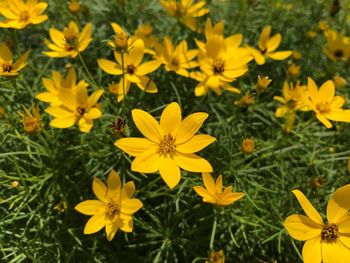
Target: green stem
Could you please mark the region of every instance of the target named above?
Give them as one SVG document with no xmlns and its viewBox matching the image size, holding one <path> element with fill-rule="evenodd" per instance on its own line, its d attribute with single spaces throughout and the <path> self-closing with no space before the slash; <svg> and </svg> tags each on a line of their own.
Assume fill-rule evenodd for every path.
<svg viewBox="0 0 350 263">
<path fill-rule="evenodd" d="M 96 88 L 98 88 L 98 86 L 93 77 L 92 76 L 92 75 L 87 67 L 85 62 L 80 52 L 78 52 L 78 55 L 82 65 L 83 65 L 83 67 L 86 73 L 95 87 Z"/>
<path fill-rule="evenodd" d="M 124 53 L 121 53 L 122 67 L 122 79 L 123 95 L 123 111 L 125 114 L 125 110 L 126 102 L 125 103 L 126 97 L 125 82 L 125 76 L 124 61 Z"/>
<path fill-rule="evenodd" d="M 215 214 L 214 219 L 211 235 L 209 247 L 211 251 L 212 250 L 214 249 L 214 242 L 216 230 L 217 222 L 217 218 Z"/>
</svg>

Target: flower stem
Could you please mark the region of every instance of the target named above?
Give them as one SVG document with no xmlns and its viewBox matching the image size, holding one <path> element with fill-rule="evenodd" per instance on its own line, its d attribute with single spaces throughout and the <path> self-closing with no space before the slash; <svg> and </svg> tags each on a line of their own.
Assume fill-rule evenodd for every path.
<svg viewBox="0 0 350 263">
<path fill-rule="evenodd" d="M 83 67 L 86 73 L 90 79 L 90 80 L 95 87 L 96 88 L 98 88 L 98 86 L 93 77 L 92 76 L 92 75 L 87 67 L 85 62 L 80 52 L 78 52 L 78 55 L 82 65 L 83 65 Z"/>
<path fill-rule="evenodd" d="M 215 214 L 214 218 L 212 230 L 210 240 L 209 246 L 210 250 L 213 250 L 214 248 L 214 242 L 216 230 L 217 222 L 217 217 Z"/>
<path fill-rule="evenodd" d="M 125 82 L 125 76 L 124 61 L 124 54 L 125 53 L 121 52 L 122 68 L 122 80 L 123 96 L 123 108 L 124 110 L 123 110 L 125 113 L 125 108 L 126 102 L 125 103 L 126 97 Z"/>
</svg>

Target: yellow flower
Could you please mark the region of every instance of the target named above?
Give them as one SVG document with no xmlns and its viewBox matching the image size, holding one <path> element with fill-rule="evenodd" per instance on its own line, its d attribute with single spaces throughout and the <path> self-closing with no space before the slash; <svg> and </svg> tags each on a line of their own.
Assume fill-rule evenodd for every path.
<svg viewBox="0 0 350 263">
<path fill-rule="evenodd" d="M 205 8 L 206 1 L 200 0 L 194 4 L 192 0 L 179 0 L 181 1 L 173 0 L 160 0 L 160 3 L 166 11 L 168 15 L 172 16 L 178 19 L 182 23 L 193 31 L 200 32 L 197 22 L 196 18 L 203 16 L 209 12 L 209 8 Z"/>
<path fill-rule="evenodd" d="M 154 35 L 152 35 L 153 29 L 151 25 L 149 24 L 141 24 L 135 31 L 135 37 L 143 40 L 145 45 L 145 53 L 152 54 L 150 55 L 155 55 L 155 51 L 151 50 L 158 42 L 158 38 Z"/>
<path fill-rule="evenodd" d="M 154 60 L 143 63 L 142 62 L 144 55 L 144 51 L 145 49 L 143 41 L 141 39 L 137 39 L 133 44 L 133 46 L 128 53 L 122 54 L 115 52 L 114 53 L 115 58 L 118 63 L 105 59 L 98 59 L 98 64 L 100 68 L 109 74 L 116 75 L 122 75 L 123 71 L 122 67 L 124 64 L 124 78 L 122 77 L 118 85 L 117 98 L 118 102 L 121 101 L 128 92 L 129 91 L 130 83 L 134 83 L 142 90 L 149 93 L 157 93 L 158 91 L 155 83 L 148 77 L 146 75 L 156 70 L 161 64 L 161 62 Z"/>
<path fill-rule="evenodd" d="M 3 118 L 5 115 L 6 114 L 5 109 L 4 107 L 0 106 L 0 118 Z"/>
<path fill-rule="evenodd" d="M 254 96 L 248 92 L 246 92 L 245 95 L 242 96 L 241 99 L 238 100 L 234 102 L 235 105 L 243 107 L 247 107 L 253 104 L 254 104 Z"/>
<path fill-rule="evenodd" d="M 16 180 L 11 183 L 11 188 L 13 189 L 17 189 L 20 185 L 20 183 Z"/>
<path fill-rule="evenodd" d="M 161 63 L 165 65 L 165 69 L 168 71 L 174 71 L 178 74 L 183 76 L 188 77 L 189 75 L 188 69 L 198 66 L 198 63 L 192 60 L 198 55 L 198 50 L 194 49 L 188 50 L 188 46 L 185 40 L 181 41 L 179 45 L 174 48 L 174 47 L 169 37 L 165 37 L 163 41 L 165 45 L 157 44 L 155 46 L 156 54 L 156 59 L 160 61 Z"/>
<path fill-rule="evenodd" d="M 66 209 L 67 211 L 67 203 L 64 201 L 60 201 L 60 202 L 56 204 L 53 208 L 53 209 L 59 211 L 57 212 L 63 213 Z"/>
<path fill-rule="evenodd" d="M 288 69 L 289 74 L 293 77 L 296 77 L 300 72 L 300 67 L 301 69 L 300 65 L 294 64 L 293 64 L 289 66 Z"/>
<path fill-rule="evenodd" d="M 52 71 L 52 79 L 44 78 L 42 80 L 43 84 L 47 91 L 48 92 L 43 92 L 36 95 L 36 99 L 45 102 L 50 103 L 50 106 L 61 106 L 62 102 L 59 95 L 60 89 L 64 88 L 72 90 L 74 94 L 78 86 L 83 86 L 87 87 L 88 85 L 84 80 L 80 80 L 77 84 L 77 79 L 76 72 L 74 68 L 70 68 L 66 77 L 65 78 L 57 71 Z"/>
<path fill-rule="evenodd" d="M 345 86 L 347 82 L 344 78 L 338 75 L 335 75 L 333 78 L 334 83 L 336 87 L 341 88 Z"/>
<path fill-rule="evenodd" d="M 99 179 L 95 177 L 92 186 L 93 191 L 98 200 L 90 200 L 84 201 L 75 206 L 76 210 L 83 214 L 92 216 L 85 225 L 84 234 L 93 234 L 105 227 L 106 236 L 108 241 L 112 240 L 119 228 L 120 229 L 125 232 L 132 232 L 133 228 L 133 222 L 132 215 L 140 209 L 144 205 L 140 200 L 133 197 L 135 190 L 135 185 L 133 181 L 129 181 L 122 187 L 121 181 L 119 176 L 113 169 L 109 175 L 107 181 L 107 186 Z"/>
<path fill-rule="evenodd" d="M 242 141 L 241 146 L 241 151 L 245 154 L 252 154 L 254 152 L 255 148 L 255 141 L 251 138 L 246 138 Z"/>
<path fill-rule="evenodd" d="M 313 31 L 308 31 L 307 33 L 307 37 L 311 38 L 311 39 L 316 37 L 317 36 L 317 32 Z"/>
<path fill-rule="evenodd" d="M 87 87 L 86 85 L 80 85 L 76 87 L 75 93 L 73 90 L 64 88 L 60 89 L 59 94 L 59 98 L 63 104 L 59 106 L 51 106 L 45 110 L 48 113 L 54 117 L 54 118 L 50 123 L 51 126 L 57 128 L 67 128 L 73 126 L 77 121 L 79 126 L 80 131 L 86 133 L 90 132 L 90 131 L 93 126 L 93 120 L 101 117 L 102 113 L 97 104 L 97 102 L 102 95 L 104 90 L 101 89 L 94 91 L 90 97 L 88 96 Z"/>
<path fill-rule="evenodd" d="M 42 120 L 39 112 L 39 108 L 38 105 L 32 107 L 31 113 L 24 105 L 22 105 L 24 112 L 18 112 L 18 113 L 22 118 L 22 122 L 23 128 L 26 133 L 31 135 L 40 132 L 42 129 Z"/>
<path fill-rule="evenodd" d="M 305 103 L 303 98 L 303 94 L 307 94 L 307 93 L 308 88 L 302 84 L 301 86 L 299 81 L 298 80 L 294 86 L 292 82 L 288 83 L 286 80 L 283 85 L 283 91 L 282 89 L 283 97 L 279 96 L 273 96 L 275 97 L 273 98 L 283 104 L 282 105 L 278 107 L 274 115 L 278 118 L 284 117 L 284 116 L 289 114 L 297 110 L 305 111 L 312 110 Z"/>
<path fill-rule="evenodd" d="M 326 21 L 320 20 L 318 26 L 319 24 L 319 28 L 321 31 L 325 31 L 329 29 L 329 25 L 325 22 Z"/>
<path fill-rule="evenodd" d="M 232 186 L 227 187 L 223 190 L 223 182 L 222 175 L 219 175 L 215 183 L 213 178 L 210 173 L 202 173 L 202 177 L 205 188 L 201 186 L 194 186 L 193 188 L 197 194 L 203 197 L 203 202 L 211 203 L 218 206 L 224 206 L 229 205 L 236 201 L 240 199 L 245 195 L 241 192 L 232 192 Z"/>
<path fill-rule="evenodd" d="M 349 59 L 350 55 L 350 39 L 339 33 L 333 30 L 328 30 L 324 32 L 327 39 L 327 46 L 324 50 L 326 54 L 331 60 L 335 62 L 339 60 L 346 61 Z"/>
<path fill-rule="evenodd" d="M 213 250 L 210 252 L 210 256 L 209 261 L 205 261 L 205 263 L 225 263 L 225 255 L 223 250 L 222 249 L 218 251 Z"/>
<path fill-rule="evenodd" d="M 28 25 L 33 24 L 39 24 L 47 20 L 48 16 L 43 14 L 48 5 L 46 2 L 40 2 L 39 4 L 37 0 L 27 0 L 25 4 L 22 0 L 7 0 L 7 5 L 0 6 L 0 13 L 7 19 L 0 21 L 0 28 L 9 28 L 22 29 Z"/>
<path fill-rule="evenodd" d="M 289 57 L 292 53 L 292 51 L 275 51 L 281 43 L 282 37 L 280 33 L 274 35 L 274 36 L 270 37 L 271 31 L 271 27 L 270 25 L 265 27 L 260 35 L 259 44 L 258 43 L 259 49 L 252 48 L 248 46 L 249 49 L 257 64 L 261 65 L 265 64 L 266 60 L 266 58 L 269 58 L 275 60 L 283 60 Z"/>
<path fill-rule="evenodd" d="M 350 238 L 349 240 L 350 231 L 349 227 L 350 223 L 350 216 L 348 212 L 350 205 L 350 185 L 345 185 L 334 192 L 328 202 L 327 209 L 327 222 L 324 223 L 321 216 L 301 191 L 297 190 L 292 191 L 296 197 L 307 216 L 296 214 L 289 216 L 284 222 L 284 226 L 288 232 L 295 240 L 306 241 L 303 247 L 302 253 L 304 263 L 322 262 L 327 263 L 344 262 L 349 262 L 350 254 Z"/>
<path fill-rule="evenodd" d="M 262 76 L 262 78 L 259 74 L 258 79 L 256 85 L 256 87 L 258 91 L 262 91 L 266 90 L 268 86 L 269 86 L 272 81 L 268 76 Z"/>
<path fill-rule="evenodd" d="M 80 3 L 76 0 L 72 0 L 68 2 L 68 8 L 71 13 L 75 14 L 79 12 L 80 10 Z"/>
<path fill-rule="evenodd" d="M 80 52 L 84 51 L 92 40 L 91 36 L 92 34 L 92 24 L 90 23 L 86 24 L 81 33 L 77 24 L 73 21 L 68 23 L 68 27 L 64 28 L 62 32 L 52 27 L 49 31 L 50 37 L 53 43 L 51 43 L 47 40 L 45 40 L 45 43 L 51 51 L 42 52 L 46 55 L 53 58 L 70 56 L 74 59 Z"/>
<path fill-rule="evenodd" d="M 27 64 L 28 54 L 29 56 L 29 51 L 26 52 L 14 63 L 13 59 L 13 55 L 11 51 L 5 43 L 1 43 L 0 46 L 0 76 L 9 77 L 10 77 L 18 75 L 19 71 L 23 69 Z"/>
<path fill-rule="evenodd" d="M 113 39 L 107 42 L 107 45 L 113 49 L 115 51 L 119 53 L 126 53 L 130 50 L 132 49 L 132 45 L 135 40 L 135 38 L 129 38 L 129 35 L 122 28 L 119 24 L 115 23 L 111 23 L 111 25 L 115 34 L 114 33 Z"/>
<path fill-rule="evenodd" d="M 303 97 L 305 104 L 311 108 L 316 114 L 316 118 L 329 129 L 333 126 L 329 120 L 344 122 L 350 122 L 350 110 L 341 109 L 345 102 L 344 98 L 340 96 L 335 96 L 335 87 L 333 81 L 329 80 L 322 84 L 319 91 L 316 84 L 311 78 L 308 78 L 308 92 L 305 96 L 304 94 Z"/>
<path fill-rule="evenodd" d="M 299 59 L 298 60 L 302 58 L 302 55 L 300 51 L 294 50 L 292 54 L 292 55 L 295 59 Z"/>
<path fill-rule="evenodd" d="M 146 138 L 124 138 L 116 141 L 115 145 L 122 150 L 132 156 L 136 157 L 133 161 L 130 170 L 145 173 L 154 173 L 158 171 L 166 183 L 170 188 L 174 188 L 179 182 L 181 177 L 180 168 L 192 172 L 211 172 L 212 168 L 208 161 L 194 154 L 215 141 L 214 137 L 207 135 L 195 135 L 203 123 L 207 118 L 209 114 L 202 112 L 194 113 L 182 120 L 181 110 L 178 104 L 174 102 L 166 107 L 163 111 L 160 120 L 160 124 L 147 112 L 137 109 L 132 110 L 132 117 L 137 127 Z"/>
</svg>

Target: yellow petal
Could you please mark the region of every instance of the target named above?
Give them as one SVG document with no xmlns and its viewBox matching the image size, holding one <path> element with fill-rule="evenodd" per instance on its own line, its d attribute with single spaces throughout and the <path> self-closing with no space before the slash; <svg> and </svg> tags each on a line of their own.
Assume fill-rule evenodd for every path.
<svg viewBox="0 0 350 263">
<path fill-rule="evenodd" d="M 95 233 L 99 231 L 105 226 L 106 222 L 105 217 L 105 213 L 101 213 L 91 217 L 86 224 L 84 230 L 84 234 L 91 234 Z"/>
<path fill-rule="evenodd" d="M 213 171 L 212 167 L 209 162 L 197 155 L 193 154 L 188 154 L 178 153 L 174 155 L 174 159 L 177 165 L 184 170 L 192 172 L 211 172 Z"/>
<path fill-rule="evenodd" d="M 216 185 L 213 178 L 210 173 L 206 172 L 204 173 L 202 173 L 202 179 L 205 187 L 211 195 L 215 196 L 217 192 L 216 191 Z"/>
<path fill-rule="evenodd" d="M 123 73 L 122 70 L 121 66 L 114 62 L 106 59 L 98 59 L 97 61 L 99 66 L 101 69 L 109 74 L 116 75 L 121 75 Z"/>
<path fill-rule="evenodd" d="M 129 215 L 131 215 L 133 214 L 143 207 L 143 203 L 138 199 L 137 199 L 133 198 L 135 199 L 130 199 L 122 200 L 121 207 L 121 213 Z"/>
<path fill-rule="evenodd" d="M 222 193 L 223 183 L 222 175 L 219 175 L 217 179 L 215 184 L 216 188 L 216 192 L 218 193 Z"/>
<path fill-rule="evenodd" d="M 133 161 L 131 165 L 131 170 L 134 171 L 146 173 L 153 173 L 159 170 L 159 156 L 158 149 L 152 149 L 147 151 L 146 151 L 136 157 Z"/>
<path fill-rule="evenodd" d="M 350 208 L 350 184 L 348 184 L 342 187 L 341 187 L 335 191 L 331 197 L 328 202 L 327 209 L 327 218 L 330 223 L 336 223 L 334 224 L 340 223 L 338 219 L 342 218 L 346 213 L 347 215 Z"/>
<path fill-rule="evenodd" d="M 331 122 L 324 116 L 326 115 L 316 114 L 316 118 L 324 125 L 328 128 L 331 128 L 332 126 Z"/>
<path fill-rule="evenodd" d="M 80 118 L 78 123 L 79 129 L 81 132 L 85 133 L 89 133 L 91 129 L 93 126 L 93 120 L 85 118 L 86 117 L 81 117 L 83 118 Z"/>
<path fill-rule="evenodd" d="M 138 67 L 142 60 L 144 55 L 144 49 L 145 49 L 143 40 L 141 39 L 137 39 L 133 44 L 131 48 L 130 47 L 129 55 L 125 55 L 125 60 L 126 58 L 127 62 L 135 66 L 136 67 Z"/>
<path fill-rule="evenodd" d="M 319 90 L 319 93 L 318 93 L 321 100 L 325 102 L 330 102 L 333 100 L 335 93 L 335 87 L 333 81 L 329 80 L 322 84 L 322 85 Z"/>
<path fill-rule="evenodd" d="M 91 119 L 91 120 L 100 118 L 102 116 L 102 112 L 97 108 L 95 108 L 97 107 L 89 109 L 84 115 L 84 118 Z"/>
<path fill-rule="evenodd" d="M 117 203 L 120 199 L 121 189 L 121 183 L 120 178 L 118 174 L 115 170 L 112 169 L 108 176 L 107 182 L 108 192 L 108 197 L 109 197 L 117 201 Z"/>
<path fill-rule="evenodd" d="M 104 92 L 104 90 L 100 89 L 97 90 L 95 90 L 91 95 L 88 100 L 88 101 L 87 105 L 88 104 L 87 108 L 90 108 L 94 106 L 103 94 Z"/>
<path fill-rule="evenodd" d="M 87 215 L 93 215 L 102 213 L 105 211 L 105 207 L 106 207 L 104 203 L 98 200 L 88 200 L 84 201 L 75 206 L 75 210 L 76 210 L 81 213 Z"/>
<path fill-rule="evenodd" d="M 106 202 L 108 201 L 106 197 L 107 197 L 107 187 L 105 185 L 99 178 L 95 177 L 94 176 L 92 187 L 94 193 L 97 198 L 102 201 Z"/>
<path fill-rule="evenodd" d="M 280 44 L 282 39 L 282 37 L 280 33 L 279 33 L 275 35 L 270 38 L 269 39 L 266 44 L 267 52 L 271 52 L 277 49 L 277 48 Z"/>
<path fill-rule="evenodd" d="M 122 231 L 130 233 L 133 229 L 133 222 L 132 217 L 127 215 L 121 214 L 119 219 L 118 222 L 119 226 Z"/>
<path fill-rule="evenodd" d="M 238 192 L 232 193 L 232 187 L 230 188 L 226 188 L 220 200 L 219 201 L 219 205 L 229 205 L 240 199 L 244 197 L 246 195 L 242 192 Z"/>
<path fill-rule="evenodd" d="M 118 230 L 118 220 L 114 221 L 107 221 L 106 224 L 105 228 L 106 236 L 108 241 L 112 241 L 112 240 L 117 232 Z"/>
<path fill-rule="evenodd" d="M 206 147 L 210 144 L 214 142 L 217 139 L 213 137 L 208 135 L 201 134 L 199 135 L 194 135 L 191 139 L 184 143 L 179 145 L 176 145 L 176 150 L 183 153 L 194 153 L 199 151 Z"/>
<path fill-rule="evenodd" d="M 78 86 L 77 85 L 76 94 L 76 100 L 78 104 L 78 106 L 82 108 L 86 108 L 87 107 L 88 95 L 87 88 L 84 86 L 80 86 L 82 85 Z"/>
<path fill-rule="evenodd" d="M 308 240 L 317 237 L 321 238 L 320 237 L 322 230 L 323 226 L 319 224 L 318 224 L 308 217 L 307 216 L 294 214 L 295 215 L 288 216 L 286 220 L 285 220 L 283 224 L 286 229 L 288 232 L 294 239 L 304 241 L 304 240 Z"/>
<path fill-rule="evenodd" d="M 181 111 L 179 104 L 175 102 L 173 102 L 166 106 L 161 115 L 160 121 L 160 125 L 166 135 L 170 133 L 174 136 L 180 126 L 182 118 Z"/>
<path fill-rule="evenodd" d="M 176 135 L 175 136 L 176 142 L 177 144 L 181 144 L 188 141 L 190 139 L 191 139 L 200 128 L 205 120 L 210 116 L 206 113 L 202 112 L 197 112 L 199 113 L 194 113 L 186 117 L 182 122 Z"/>
<path fill-rule="evenodd" d="M 337 241 L 338 242 L 323 242 L 321 243 L 321 247 L 323 263 L 347 263 L 349 262 L 350 254 L 350 249 L 344 246 L 341 242 Z"/>
<path fill-rule="evenodd" d="M 139 82 L 136 82 L 136 85 L 142 90 L 148 93 L 157 93 L 158 91 L 156 84 L 150 78 L 146 76 L 140 76 L 142 75 L 138 76 Z"/>
<path fill-rule="evenodd" d="M 258 45 L 261 50 L 265 50 L 267 48 L 266 45 L 267 42 L 271 33 L 271 27 L 270 25 L 265 27 L 264 28 L 262 32 L 261 32 Z"/>
<path fill-rule="evenodd" d="M 340 96 L 335 96 L 332 101 L 331 103 L 331 107 L 332 109 L 336 109 L 340 108 L 345 104 L 346 100 L 345 101 L 344 97 Z"/>
<path fill-rule="evenodd" d="M 92 23 L 87 23 L 80 34 L 79 39 L 79 45 L 78 49 L 80 53 L 81 52 L 85 50 L 88 46 L 89 44 L 92 40 L 91 36 L 92 34 Z"/>
<path fill-rule="evenodd" d="M 0 58 L 3 60 L 8 61 L 12 61 L 13 57 L 12 53 L 11 51 L 5 43 L 2 43 L 0 46 Z"/>
<path fill-rule="evenodd" d="M 320 215 L 317 211 L 305 196 L 301 191 L 297 190 L 292 190 L 293 194 L 295 195 L 307 216 L 311 219 L 316 223 L 323 225 L 323 221 Z"/>
<path fill-rule="evenodd" d="M 279 52 L 267 53 L 265 54 L 270 58 L 274 60 L 283 60 L 287 58 L 292 55 L 292 51 L 277 51 Z"/>
<path fill-rule="evenodd" d="M 320 237 L 317 237 L 306 241 L 303 247 L 302 254 L 304 263 L 320 263 L 322 262 L 321 245 L 321 241 Z"/>
<path fill-rule="evenodd" d="M 132 198 L 135 192 L 135 185 L 133 181 L 130 181 L 128 182 L 124 185 L 122 189 L 123 193 L 125 193 L 126 197 L 131 198 Z"/>
<path fill-rule="evenodd" d="M 74 115 L 70 115 L 72 116 L 69 116 L 61 118 L 57 118 L 53 119 L 50 123 L 50 126 L 57 128 L 68 128 L 74 125 L 76 121 L 76 117 Z"/>
<path fill-rule="evenodd" d="M 152 116 L 148 113 L 142 110 L 137 109 L 133 109 L 135 110 L 132 110 L 132 117 L 137 127 L 144 136 L 150 140 L 156 143 L 160 143 L 163 137 L 163 131 L 162 131 L 160 126 L 153 116 Z"/>
<path fill-rule="evenodd" d="M 173 159 L 169 158 L 161 158 L 159 164 L 159 172 L 161 176 L 170 189 L 172 189 L 179 183 L 181 176 L 180 168 L 178 166 L 174 161 Z"/>
<path fill-rule="evenodd" d="M 198 195 L 204 198 L 211 198 L 212 196 L 204 187 L 200 186 L 194 186 L 193 188 Z"/>
<path fill-rule="evenodd" d="M 156 70 L 161 64 L 161 62 L 157 60 L 153 60 L 144 63 L 137 67 L 136 74 L 139 75 L 146 75 Z"/>
<path fill-rule="evenodd" d="M 123 138 L 118 140 L 113 144 L 117 147 L 132 156 L 137 156 L 153 148 L 158 148 L 158 145 L 147 139 L 143 138 Z"/>
</svg>

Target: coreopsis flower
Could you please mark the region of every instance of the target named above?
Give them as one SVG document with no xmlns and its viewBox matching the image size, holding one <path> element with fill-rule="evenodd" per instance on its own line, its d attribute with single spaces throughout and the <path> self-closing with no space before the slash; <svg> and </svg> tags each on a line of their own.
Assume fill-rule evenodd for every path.
<svg viewBox="0 0 350 263">
<path fill-rule="evenodd" d="M 14 181 L 12 181 L 11 186 L 12 189 L 17 189 L 20 185 L 20 183 L 16 180 Z"/>
<path fill-rule="evenodd" d="M 73 14 L 77 14 L 80 10 L 80 3 L 76 0 L 72 0 L 68 2 L 68 7 L 69 11 Z"/>
<path fill-rule="evenodd" d="M 344 78 L 338 75 L 335 75 L 333 78 L 334 83 L 337 88 L 341 88 L 345 86 L 347 82 Z"/>
<path fill-rule="evenodd" d="M 11 51 L 8 46 L 4 43 L 0 43 L 0 76 L 6 77 L 10 77 L 18 75 L 19 71 L 23 69 L 27 64 L 28 54 L 29 56 L 29 51 L 25 52 L 21 57 L 20 56 L 16 62 L 13 61 L 13 55 Z"/>
<path fill-rule="evenodd" d="M 115 51 L 119 53 L 127 53 L 132 47 L 132 45 L 135 39 L 133 38 L 129 38 L 129 36 L 127 32 L 123 30 L 121 26 L 117 23 L 111 23 L 111 25 L 115 34 L 111 40 L 107 42 L 107 45 Z"/>
<path fill-rule="evenodd" d="M 160 124 L 148 113 L 142 110 L 136 109 L 132 110 L 132 117 L 137 127 L 146 138 L 123 138 L 115 142 L 116 146 L 132 156 L 136 157 L 133 161 L 130 170 L 145 173 L 154 173 L 158 171 L 169 188 L 173 188 L 179 183 L 181 175 L 180 168 L 187 171 L 194 172 L 212 172 L 212 167 L 209 162 L 195 154 L 194 154 L 215 141 L 214 137 L 207 135 L 195 135 L 209 114 L 202 112 L 194 113 L 182 120 L 181 110 L 178 104 L 173 102 L 164 109 L 161 115 Z"/>
<path fill-rule="evenodd" d="M 327 45 L 325 49 L 324 50 L 326 54 L 331 60 L 335 62 L 340 60 L 343 61 L 347 61 L 350 57 L 350 39 L 342 34 L 337 32 L 333 30 L 328 30 L 324 33 L 327 39 Z"/>
<path fill-rule="evenodd" d="M 258 75 L 258 77 L 256 85 L 256 89 L 259 91 L 265 91 L 272 81 L 268 76 L 262 76 Z"/>
<path fill-rule="evenodd" d="M 197 22 L 196 18 L 203 16 L 209 13 L 209 9 L 205 7 L 207 1 L 200 0 L 195 3 L 191 0 L 179 0 L 181 1 L 173 0 L 160 0 L 160 3 L 164 8 L 169 16 L 172 16 L 179 20 L 180 22 L 189 28 L 193 31 L 201 32 Z"/>
<path fill-rule="evenodd" d="M 71 56 L 73 58 L 77 57 L 79 53 L 83 52 L 87 48 L 89 44 L 92 40 L 91 35 L 92 37 L 92 24 L 88 22 L 80 33 L 78 25 L 73 21 L 68 23 L 68 27 L 64 28 L 62 32 L 54 28 L 50 28 L 49 32 L 52 43 L 45 39 L 45 43 L 49 49 L 53 51 L 46 51 L 42 53 L 48 56 L 55 58 Z"/>
<path fill-rule="evenodd" d="M 194 68 L 194 67 L 198 66 L 198 62 L 192 60 L 198 55 L 198 50 L 194 49 L 188 50 L 188 46 L 186 40 L 181 41 L 174 49 L 174 47 L 169 37 L 165 37 L 163 41 L 163 45 L 159 44 L 155 45 L 156 54 L 155 58 L 165 65 L 165 69 L 168 71 L 174 71 L 178 74 L 187 77 L 189 77 L 188 69 Z"/>
<path fill-rule="evenodd" d="M 209 261 L 205 261 L 205 263 L 225 263 L 225 255 L 223 250 L 222 249 L 218 251 L 212 250 L 210 253 Z"/>
<path fill-rule="evenodd" d="M 332 195 L 328 202 L 327 209 L 327 220 L 325 224 L 321 216 L 301 191 L 297 190 L 292 191 L 298 200 L 306 215 L 295 214 L 288 217 L 283 224 L 287 231 L 295 240 L 306 241 L 303 247 L 302 254 L 304 263 L 325 262 L 323 263 L 349 262 L 350 254 L 350 243 L 349 239 L 350 231 L 349 227 L 350 223 L 350 216 L 348 211 L 350 207 L 350 183 L 336 190 Z"/>
<path fill-rule="evenodd" d="M 9 28 L 22 29 L 28 25 L 33 24 L 39 24 L 47 20 L 48 16 L 43 13 L 48 5 L 46 2 L 39 2 L 39 4 L 37 0 L 27 0 L 25 3 L 21 0 L 7 0 L 7 5 L 0 6 L 0 12 L 5 18 L 5 20 L 0 21 L 0 28 Z"/>
<path fill-rule="evenodd" d="M 325 31 L 329 29 L 329 25 L 325 22 L 326 21 L 320 20 L 318 24 L 319 28 L 321 31 Z"/>
<path fill-rule="evenodd" d="M 98 59 L 98 64 L 100 68 L 109 74 L 116 75 L 124 75 L 120 80 L 119 84 L 114 87 L 115 93 L 117 97 L 118 102 L 121 101 L 128 92 L 130 87 L 130 83 L 134 83 L 142 90 L 149 93 L 157 93 L 158 91 L 156 84 L 146 75 L 154 71 L 161 65 L 161 61 L 154 60 L 143 63 L 142 62 L 144 55 L 144 51 L 145 49 L 143 41 L 140 39 L 134 40 L 133 46 L 128 53 L 122 54 L 115 51 L 114 56 L 117 62 L 118 63 L 105 59 Z"/>
<path fill-rule="evenodd" d="M 316 84 L 311 78 L 308 78 L 308 93 L 303 95 L 303 99 L 306 105 L 310 107 L 316 114 L 316 118 L 323 124 L 328 128 L 332 127 L 330 120 L 344 122 L 350 122 L 350 109 L 342 109 L 342 107 L 345 103 L 345 99 L 340 96 L 335 96 L 335 87 L 333 81 L 329 80 L 322 84 L 319 90 Z"/>
<path fill-rule="evenodd" d="M 292 54 L 293 58 L 298 60 L 302 58 L 302 55 L 300 51 L 294 50 Z"/>
<path fill-rule="evenodd" d="M 24 111 L 22 112 L 18 112 L 18 113 L 22 118 L 21 123 L 22 121 L 23 128 L 26 133 L 30 135 L 32 135 L 40 132 L 41 131 L 43 126 L 41 116 L 40 114 L 38 105 L 32 107 L 31 111 L 27 109 L 23 104 L 22 106 Z"/>
<path fill-rule="evenodd" d="M 52 79 L 46 78 L 42 79 L 43 84 L 47 91 L 40 93 L 36 95 L 36 99 L 45 102 L 50 103 L 50 106 L 61 106 L 62 102 L 59 95 L 60 89 L 70 89 L 74 94 L 78 86 L 81 87 L 83 86 L 88 87 L 88 85 L 84 80 L 80 80 L 77 84 L 77 79 L 76 72 L 74 68 L 70 68 L 66 77 L 65 78 L 57 71 L 52 71 Z"/>
<path fill-rule="evenodd" d="M 139 38 L 143 40 L 145 45 L 145 53 L 152 54 L 150 55 L 155 55 L 155 52 L 152 50 L 154 47 L 158 42 L 158 38 L 154 35 L 152 34 L 153 30 L 152 26 L 149 24 L 142 24 L 138 26 L 134 33 L 136 38 Z"/>
<path fill-rule="evenodd" d="M 255 141 L 251 138 L 245 138 L 242 142 L 240 148 L 242 153 L 243 152 L 245 154 L 252 154 L 255 150 Z"/>
<path fill-rule="evenodd" d="M 316 37 L 317 36 L 317 32 L 313 31 L 308 31 L 306 35 L 308 38 L 312 39 Z"/>
<path fill-rule="evenodd" d="M 194 186 L 193 188 L 197 194 L 203 197 L 203 202 L 211 203 L 218 206 L 224 206 L 229 205 L 236 201 L 240 199 L 244 196 L 244 192 L 232 192 L 232 186 L 227 187 L 223 189 L 223 182 L 222 175 L 219 175 L 215 183 L 211 174 L 206 172 L 207 173 L 202 173 L 202 177 L 205 188 L 201 186 Z"/>
<path fill-rule="evenodd" d="M 85 225 L 84 234 L 93 234 L 105 227 L 106 236 L 108 241 L 112 240 L 119 229 L 125 232 L 133 232 L 133 222 L 132 215 L 142 208 L 143 204 L 139 199 L 133 198 L 135 191 L 135 185 L 133 181 L 129 181 L 123 187 L 119 176 L 113 169 L 109 175 L 107 181 L 107 186 L 99 179 L 95 177 L 93 180 L 92 188 L 94 193 L 98 200 L 87 200 L 82 202 L 75 206 L 75 209 L 79 212 L 86 215 L 92 216 Z"/>
<path fill-rule="evenodd" d="M 301 66 L 293 63 L 293 64 L 288 67 L 288 73 L 289 73 L 291 77 L 297 77 L 295 76 L 299 75 Z"/>
<path fill-rule="evenodd" d="M 249 51 L 250 50 L 251 54 L 258 65 L 262 65 L 266 63 L 266 58 L 269 58 L 273 60 L 283 60 L 289 57 L 292 53 L 292 51 L 276 51 L 280 44 L 282 39 L 282 37 L 280 33 L 275 34 L 275 35 L 270 37 L 272 27 L 270 25 L 265 27 L 260 35 L 258 46 L 259 46 L 259 50 L 248 46 Z"/>
<path fill-rule="evenodd" d="M 48 113 L 54 117 L 54 118 L 50 123 L 51 126 L 57 128 L 68 128 L 72 126 L 78 122 L 79 128 L 81 132 L 88 133 L 93 126 L 93 120 L 101 117 L 102 113 L 98 106 L 97 102 L 103 93 L 102 89 L 97 90 L 92 93 L 90 97 L 88 96 L 87 87 L 86 85 L 77 86 L 75 92 L 73 90 L 64 88 L 60 89 L 59 94 L 59 98 L 62 103 L 60 106 L 51 106 L 45 110 Z"/>
<path fill-rule="evenodd" d="M 306 95 L 308 91 L 308 88 L 304 85 L 300 85 L 300 81 L 297 81 L 295 85 L 291 82 L 284 81 L 283 87 L 282 91 L 283 97 L 279 96 L 274 96 L 274 100 L 276 100 L 281 103 L 283 103 L 277 109 L 275 113 L 275 117 L 279 118 L 283 117 L 297 110 L 305 111 L 310 110 L 311 110 L 305 103 L 302 95 Z"/>
<path fill-rule="evenodd" d="M 248 92 L 246 92 L 240 99 L 235 101 L 234 104 L 238 106 L 246 108 L 247 107 L 253 104 L 254 104 L 254 95 Z"/>
</svg>

